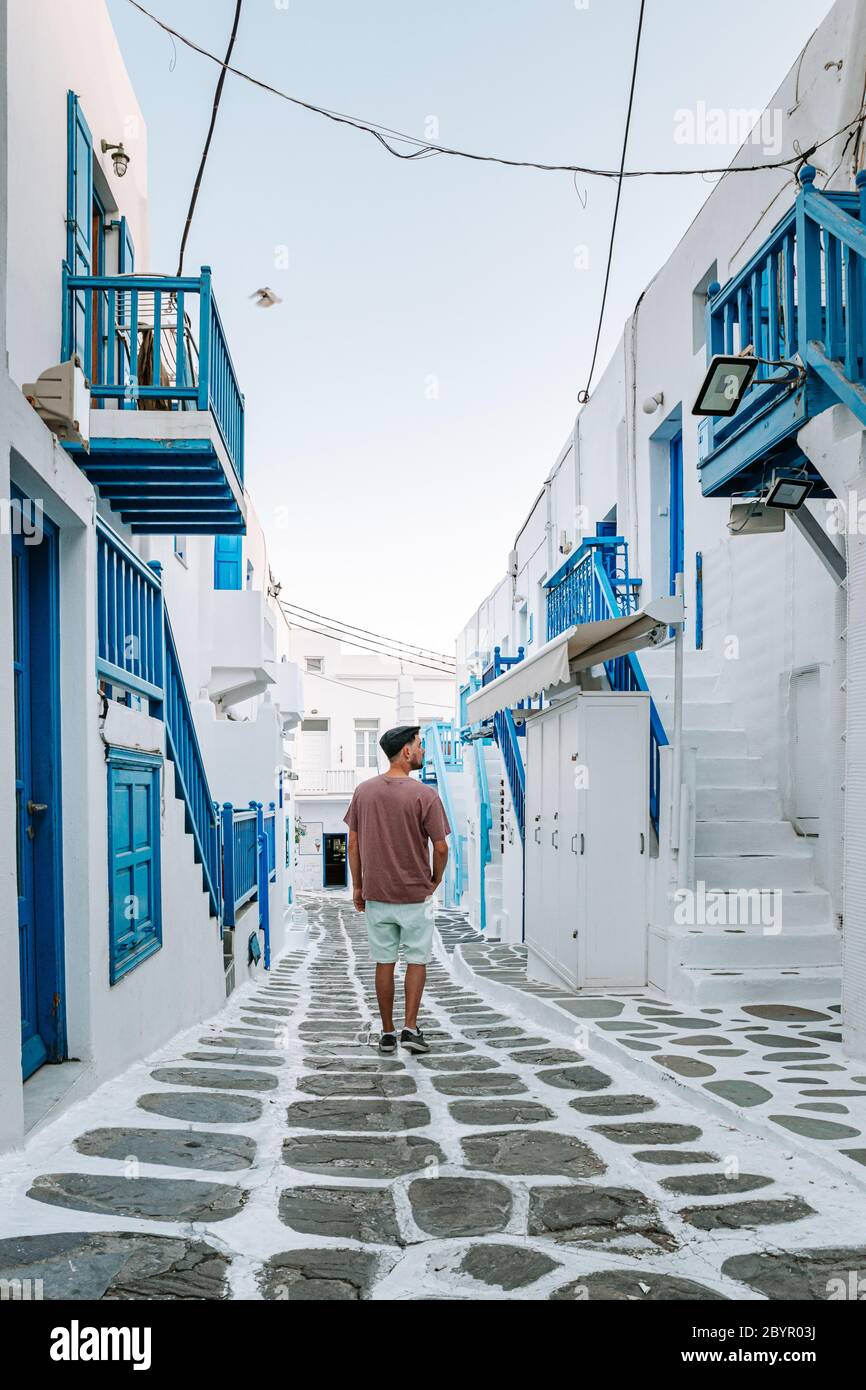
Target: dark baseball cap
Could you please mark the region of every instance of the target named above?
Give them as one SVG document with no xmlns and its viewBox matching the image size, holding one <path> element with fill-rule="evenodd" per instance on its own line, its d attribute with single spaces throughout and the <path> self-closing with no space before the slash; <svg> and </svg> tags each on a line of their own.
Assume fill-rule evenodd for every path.
<svg viewBox="0 0 866 1390">
<path fill-rule="evenodd" d="M 379 741 L 380 746 L 388 759 L 393 759 L 407 744 L 411 743 L 420 731 L 420 726 L 398 726 L 386 731 L 381 737 Z"/>
</svg>

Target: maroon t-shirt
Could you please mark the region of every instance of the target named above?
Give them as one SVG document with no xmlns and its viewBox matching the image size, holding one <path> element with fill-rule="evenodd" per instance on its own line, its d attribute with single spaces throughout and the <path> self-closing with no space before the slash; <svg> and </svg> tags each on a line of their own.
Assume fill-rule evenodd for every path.
<svg viewBox="0 0 866 1390">
<path fill-rule="evenodd" d="M 344 820 L 351 831 L 357 832 L 361 859 L 362 892 L 365 899 L 398 904 L 423 902 L 433 891 L 429 841 L 443 840 L 452 831 L 441 800 L 435 788 L 414 778 L 382 774 L 361 783 L 356 789 Z"/>
</svg>

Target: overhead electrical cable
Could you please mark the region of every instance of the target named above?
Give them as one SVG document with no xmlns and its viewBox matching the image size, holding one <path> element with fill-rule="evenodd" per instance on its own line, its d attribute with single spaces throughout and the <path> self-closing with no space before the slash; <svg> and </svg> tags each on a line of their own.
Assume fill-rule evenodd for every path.
<svg viewBox="0 0 866 1390">
<path fill-rule="evenodd" d="M 177 272 L 179 278 L 182 274 L 184 254 L 213 135 L 223 87 L 230 58 L 233 50 L 238 29 L 243 0 L 237 0 L 233 24 L 225 57 L 221 65 L 221 69 L 216 86 L 209 126 L 190 201 L 181 241 Z"/>
<path fill-rule="evenodd" d="M 423 647 L 391 638 L 375 631 L 366 629 L 331 616 L 323 614 L 287 600 L 280 599 L 280 603 L 283 608 L 290 608 L 300 613 L 347 630 L 358 632 L 366 636 L 379 639 L 391 645 L 397 646 L 407 651 L 414 651 L 422 655 L 434 658 L 440 658 L 453 664 L 455 658 L 449 654 L 430 648 Z"/>
<path fill-rule="evenodd" d="M 645 8 L 645 0 L 640 0 L 640 6 L 635 44 L 631 78 L 621 154 L 619 179 L 617 183 L 616 196 L 611 228 L 601 304 L 592 357 L 586 385 L 578 394 L 578 400 L 582 405 L 588 400 L 598 355 L 610 279 L 623 183 L 624 171 L 633 106 Z"/>
<path fill-rule="evenodd" d="M 455 674 L 456 663 L 447 664 L 397 647 L 387 647 L 357 636 L 337 626 L 321 624 L 314 621 L 304 622 L 303 618 L 283 609 L 284 615 L 291 626 L 296 626 L 335 640 L 396 659 L 428 665 L 447 674 Z"/>
<path fill-rule="evenodd" d="M 369 651 L 378 656 L 389 656 L 395 660 L 401 660 L 408 665 L 413 665 L 434 671 L 440 675 L 453 678 L 456 674 L 454 669 L 435 665 L 415 657 L 407 656 L 403 657 L 371 647 L 356 639 L 343 638 L 347 645 L 353 645 L 363 650 Z M 335 641 L 333 634 L 316 627 L 312 627 L 296 620 L 288 614 L 290 625 Z"/>
<path fill-rule="evenodd" d="M 514 168 L 525 168 L 548 172 L 558 172 L 619 180 L 626 178 L 653 177 L 683 177 L 712 174 L 722 175 L 754 172 L 802 165 L 818 150 L 863 120 L 863 111 L 836 131 L 786 158 L 748 165 L 730 165 L 681 169 L 607 169 L 585 165 L 525 160 L 480 153 L 430 142 L 372 121 L 368 121 L 330 109 L 292 95 L 229 63 L 175 29 L 136 0 L 127 0 L 131 5 L 173 38 L 237 77 L 281 99 L 335 123 L 347 126 L 371 135 L 391 154 L 400 159 L 413 161 L 422 156 L 439 155 Z M 411 152 L 398 151 L 391 145 L 392 140 L 411 147 Z"/>
<path fill-rule="evenodd" d="M 379 691 L 375 691 L 353 685 L 325 675 L 319 672 L 306 672 L 303 676 L 335 684 L 344 689 L 349 689 L 375 697 L 393 702 L 395 696 Z M 415 702 L 419 707 L 424 706 L 428 708 L 451 710 L 452 705 L 420 700 Z"/>
</svg>

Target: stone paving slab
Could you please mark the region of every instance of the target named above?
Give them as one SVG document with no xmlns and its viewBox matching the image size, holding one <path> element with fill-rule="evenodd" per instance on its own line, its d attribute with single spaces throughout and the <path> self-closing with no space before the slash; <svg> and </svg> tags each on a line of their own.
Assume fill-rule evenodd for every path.
<svg viewBox="0 0 866 1390">
<path fill-rule="evenodd" d="M 143 1218 L 162 1221 L 220 1221 L 235 1216 L 245 1203 L 247 1193 L 236 1186 L 192 1180 L 160 1178 L 137 1178 L 102 1174 L 73 1172 L 39 1175 L 26 1194 L 37 1201 L 85 1212 Z"/>
<path fill-rule="evenodd" d="M 121 1231 L 108 1233 L 53 1233 L 0 1240 L 0 1280 L 41 1280 L 41 1296 L 47 1301 L 147 1300 L 152 1301 L 218 1300 L 228 1298 L 228 1256 L 202 1241 L 178 1236 L 160 1236 Z"/>
<path fill-rule="evenodd" d="M 256 1144 L 249 1136 L 188 1129 L 140 1129 L 124 1127 L 88 1131 L 77 1138 L 74 1147 L 81 1153 L 91 1157 L 114 1158 L 128 1162 L 132 1155 L 138 1162 L 223 1171 L 249 1168 L 256 1157 Z"/>
</svg>

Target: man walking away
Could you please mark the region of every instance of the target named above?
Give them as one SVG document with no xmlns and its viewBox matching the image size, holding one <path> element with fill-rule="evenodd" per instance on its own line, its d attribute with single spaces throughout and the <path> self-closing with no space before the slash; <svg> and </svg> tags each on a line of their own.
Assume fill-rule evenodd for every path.
<svg viewBox="0 0 866 1390">
<path fill-rule="evenodd" d="M 426 903 L 441 883 L 448 857 L 447 835 L 452 831 L 437 790 L 409 775 L 423 766 L 424 754 L 419 726 L 401 726 L 384 732 L 379 743 L 390 763 L 388 771 L 358 785 L 344 820 L 350 830 L 348 850 L 355 909 L 364 912 L 371 955 L 376 964 L 375 983 L 383 1030 L 378 1047 L 381 1053 L 394 1053 L 398 1045 L 393 1019 L 395 965 L 401 943 L 406 960 L 404 1025 L 399 1043 L 413 1053 L 430 1051 L 416 1020 L 426 980 L 426 966 L 432 951 L 433 912 Z M 433 844 L 433 863 L 431 872 L 429 843 Z"/>
</svg>

